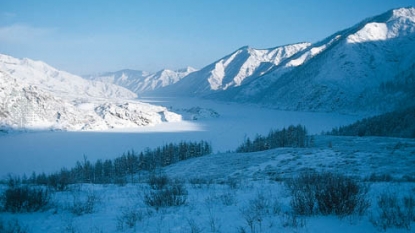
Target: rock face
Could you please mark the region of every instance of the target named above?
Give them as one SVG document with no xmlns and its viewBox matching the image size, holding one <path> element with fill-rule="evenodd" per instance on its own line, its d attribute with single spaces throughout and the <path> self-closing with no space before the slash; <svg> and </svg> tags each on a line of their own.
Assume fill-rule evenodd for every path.
<svg viewBox="0 0 415 233">
<path fill-rule="evenodd" d="M 114 128 L 137 127 L 157 124 L 166 121 L 181 121 L 181 116 L 168 111 L 166 108 L 143 103 L 133 100 L 136 94 L 122 87 L 112 84 L 95 81 L 86 80 L 80 77 L 56 69 L 42 62 L 25 59 L 20 60 L 6 55 L 0 55 L 0 127 L 4 130 L 17 129 L 86 130 L 100 130 Z"/>
</svg>

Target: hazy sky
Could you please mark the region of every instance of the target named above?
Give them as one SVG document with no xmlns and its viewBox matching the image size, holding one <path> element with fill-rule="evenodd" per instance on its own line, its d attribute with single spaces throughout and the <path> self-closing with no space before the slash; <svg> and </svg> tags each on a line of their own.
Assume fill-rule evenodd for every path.
<svg viewBox="0 0 415 233">
<path fill-rule="evenodd" d="M 77 74 L 85 74 L 108 71 L 114 71 L 125 68 L 138 69 L 153 72 L 163 68 L 176 69 L 190 66 L 201 68 L 245 45 L 256 48 L 267 48 L 299 42 L 316 42 L 338 31 L 351 26 L 368 17 L 383 13 L 389 9 L 414 5 L 414 0 L 163 0 L 130 0 L 99 0 L 95 1 L 79 0 L 0 0 L 0 53 L 20 58 L 26 57 L 36 60 L 42 60 L 56 68 Z"/>
</svg>

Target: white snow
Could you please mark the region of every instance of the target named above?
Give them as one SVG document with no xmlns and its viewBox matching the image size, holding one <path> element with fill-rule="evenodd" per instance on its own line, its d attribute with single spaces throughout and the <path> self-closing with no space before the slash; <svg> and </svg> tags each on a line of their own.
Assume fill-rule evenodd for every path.
<svg viewBox="0 0 415 233">
<path fill-rule="evenodd" d="M 386 40 L 388 37 L 388 29 L 386 24 L 384 23 L 368 23 L 359 31 L 358 32 L 347 37 L 347 43 L 361 43 L 369 41 L 373 41 Z"/>
<path fill-rule="evenodd" d="M 240 86 L 249 79 L 254 79 L 263 74 L 292 56 L 310 46 L 310 43 L 296 43 L 298 44 L 287 45 L 269 49 L 257 49 L 246 47 L 241 48 L 196 72 L 189 74 L 177 83 L 170 86 L 167 93 L 169 96 L 171 92 L 178 93 L 182 93 L 190 95 L 186 93 L 201 95 L 214 91 L 227 90 L 231 88 Z M 163 94 L 162 91 L 156 94 Z"/>
<path fill-rule="evenodd" d="M 0 127 L 8 129 L 24 130 L 29 129 L 58 130 L 101 130 L 115 128 L 124 128 L 139 127 L 159 124 L 163 122 L 177 122 L 182 120 L 180 115 L 170 112 L 166 108 L 143 103 L 132 99 L 136 97 L 134 93 L 122 87 L 112 84 L 86 80 L 80 77 L 57 70 L 42 62 L 25 59 L 20 60 L 12 57 L 0 54 L 0 95 L 1 99 L 0 106 Z"/>
<path fill-rule="evenodd" d="M 259 50 L 245 47 L 197 72 L 187 69 L 187 76 L 165 70 L 153 76 L 140 72 L 133 74 L 125 71 L 100 78 L 107 83 L 86 80 L 55 69 L 42 62 L 0 55 L 0 126 L 20 128 L 24 123 L 27 132 L 0 132 L 0 180 L 9 174 L 30 175 L 32 171 L 50 173 L 65 167 L 71 167 L 85 156 L 92 162 L 98 159 L 112 159 L 129 150 L 140 151 L 169 143 L 204 140 L 212 143 L 214 154 L 181 162 L 165 168 L 162 172 L 185 181 L 198 179 L 204 182 L 194 184 L 186 183 L 188 193 L 187 205 L 156 210 L 145 205 L 143 198 L 149 187 L 135 176 L 137 183 L 124 186 L 82 184 L 70 186 L 71 190 L 55 193 L 51 198 L 54 204 L 45 212 L 11 214 L 0 211 L 0 224 L 16 220 L 31 233 L 50 232 L 260 232 L 347 232 L 410 232 L 415 228 L 413 220 L 409 230 L 392 228 L 383 231 L 370 223 L 379 213 L 377 202 L 380 193 L 387 192 L 398 196 L 415 195 L 415 184 L 407 181 L 408 177 L 414 180 L 415 140 L 398 138 L 314 136 L 314 144 L 306 148 L 280 148 L 262 152 L 238 154 L 232 152 L 244 139 L 292 124 L 304 124 L 311 135 L 362 119 L 361 115 L 344 115 L 333 112 L 329 113 L 281 111 L 247 104 L 227 103 L 190 98 L 160 98 L 133 100 L 135 93 L 108 83 L 123 84 L 136 92 L 168 86 L 176 86 L 178 92 L 187 90 L 204 93 L 214 90 L 228 90 L 249 81 L 247 90 L 240 92 L 253 100 L 261 99 L 266 91 L 278 94 L 267 100 L 281 108 L 323 110 L 332 111 L 337 108 L 348 110 L 348 103 L 359 109 L 367 108 L 368 102 L 355 102 L 353 95 L 365 100 L 359 91 L 372 87 L 411 67 L 415 53 L 413 43 L 415 16 L 415 8 L 401 8 L 372 19 L 357 27 L 342 32 L 314 45 L 305 43 L 266 50 Z M 291 214 L 290 197 L 283 182 L 278 181 L 308 170 L 329 171 L 364 178 L 374 174 L 392 176 L 397 182 L 369 182 L 371 206 L 364 215 L 341 218 L 319 215 L 304 217 Z M 70 211 L 73 202 L 92 194 L 97 199 L 93 213 L 78 216 Z M 250 227 L 247 215 L 253 212 L 248 208 L 256 199 L 265 200 L 265 210 L 253 218 L 254 227 Z M 126 214 L 136 214 L 135 227 L 119 229 L 120 221 L 127 219 Z M 88 130 L 88 132 L 52 132 L 48 129 Z M 280 84 L 284 87 L 275 87 L 283 74 L 285 79 Z M 0 192 L 5 191 L 6 185 L 0 185 Z M 294 98 L 296 94 L 305 98 Z"/>
<path fill-rule="evenodd" d="M 100 81 L 106 83 L 115 84 L 126 88 L 138 94 L 142 94 L 146 92 L 153 91 L 166 86 L 171 85 L 177 82 L 189 74 L 197 70 L 191 67 L 187 67 L 187 68 L 174 71 L 172 70 L 164 69 L 155 73 L 151 73 L 143 71 L 133 70 L 124 70 L 95 75 L 91 75 L 84 77 L 90 80 Z"/>
<path fill-rule="evenodd" d="M 376 41 L 397 38 L 397 37 L 409 35 L 415 32 L 415 8 L 401 8 L 392 10 L 392 16 L 384 22 L 371 22 L 367 23 L 364 27 L 354 34 L 348 36 L 347 41 L 349 43 L 361 43 L 371 41 Z"/>
<path fill-rule="evenodd" d="M 401 8 L 368 19 L 354 26 L 334 34 L 321 41 L 316 43 L 297 53 L 273 69 L 259 77 L 239 87 L 237 91 L 224 91 L 216 96 L 225 100 L 231 99 L 240 102 L 258 103 L 265 106 L 291 110 L 335 112 L 367 114 L 377 114 L 392 111 L 396 108 L 410 106 L 412 97 L 407 91 L 400 89 L 392 93 L 381 92 L 381 85 L 390 82 L 401 82 L 403 74 L 411 73 L 414 67 L 415 49 L 415 8 Z"/>
<path fill-rule="evenodd" d="M 243 229 L 248 232 L 253 228 L 258 232 L 296 232 L 301 233 L 316 232 L 344 232 L 348 233 L 365 232 L 411 232 L 414 226 L 413 221 L 409 230 L 392 228 L 384 230 L 374 226 L 370 221 L 380 214 L 377 204 L 380 193 L 390 193 L 400 197 L 407 195 L 414 195 L 415 184 L 407 182 L 368 182 L 369 192 L 366 197 L 371 201 L 371 205 L 363 216 L 354 215 L 343 217 L 317 215 L 305 217 L 292 214 L 290 204 L 291 198 L 283 182 L 275 181 L 291 177 L 304 169 L 313 169 L 319 171 L 327 171 L 366 178 L 372 174 L 388 174 L 399 180 L 406 175 L 414 177 L 412 165 L 415 161 L 411 154 L 415 153 L 415 141 L 411 139 L 383 138 L 369 137 L 365 138 L 317 136 L 313 148 L 283 148 L 262 152 L 242 154 L 228 153 L 214 154 L 180 162 L 165 168 L 163 173 L 186 182 L 185 186 L 188 191 L 187 204 L 179 207 L 168 207 L 157 210 L 144 204 L 144 195 L 149 192 L 149 187 L 142 181 L 135 177 L 137 183 L 124 186 L 83 184 L 72 185 L 68 191 L 56 192 L 50 200 L 54 203 L 49 210 L 42 212 L 13 214 L 5 212 L 0 212 L 0 220 L 6 223 L 17 220 L 20 226 L 27 228 L 32 233 L 55 232 L 179 232 L 193 232 L 197 230 L 204 232 L 239 232 Z M 88 196 L 93 197 L 92 201 L 94 205 L 92 213 L 77 215 L 71 212 L 75 202 L 86 201 Z M 248 214 L 255 214 L 259 210 L 253 223 L 254 228 L 250 227 Z M 6 189 L 5 185 L 0 185 L 0 191 Z M 130 221 L 131 227 L 125 221 Z"/>
<path fill-rule="evenodd" d="M 303 64 L 310 59 L 322 52 L 328 47 L 335 42 L 341 38 L 341 35 L 337 35 L 327 43 L 319 46 L 316 46 L 312 45 L 307 48 L 299 58 L 293 59 L 288 62 L 285 66 L 286 67 L 282 67 L 279 69 L 283 69 L 287 67 L 298 66 L 302 65 Z"/>
<path fill-rule="evenodd" d="M 28 85 L 34 85 L 42 89 L 53 93 L 57 95 L 65 97 L 69 95 L 80 97 L 83 96 L 105 98 L 135 98 L 136 95 L 124 88 L 115 85 L 98 82 L 92 82 L 75 75 L 70 74 L 66 72 L 58 70 L 40 61 L 34 61 L 26 58 L 22 59 L 18 59 L 6 55 L 0 54 L 0 70 Z"/>
</svg>

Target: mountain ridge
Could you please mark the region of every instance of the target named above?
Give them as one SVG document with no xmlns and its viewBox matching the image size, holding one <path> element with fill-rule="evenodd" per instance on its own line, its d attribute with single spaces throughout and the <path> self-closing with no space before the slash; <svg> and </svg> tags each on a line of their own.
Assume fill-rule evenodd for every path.
<svg viewBox="0 0 415 233">
<path fill-rule="evenodd" d="M 243 83 L 262 74 L 267 71 L 273 66 L 281 62 L 290 57 L 297 52 L 304 49 L 311 44 L 308 43 L 299 43 L 295 44 L 274 47 L 269 49 L 255 49 L 248 46 L 245 46 L 223 57 L 208 65 L 200 70 L 188 75 L 178 82 L 160 90 L 165 93 L 196 95 L 201 95 L 208 94 L 213 91 L 224 90 L 239 86 Z"/>
<path fill-rule="evenodd" d="M 393 93 L 386 93 L 381 90 L 381 86 L 392 81 L 403 72 L 412 73 L 415 62 L 415 7 L 393 9 L 379 15 L 367 18 L 351 27 L 339 31 L 313 44 L 309 44 L 277 64 L 273 64 L 255 77 L 246 79 L 238 85 L 229 85 L 224 88 L 211 88 L 207 85 L 212 66 L 236 54 L 239 50 L 219 60 L 184 78 L 179 82 L 164 89 L 172 93 L 185 93 L 195 96 L 219 100 L 258 104 L 268 107 L 288 110 L 305 111 L 313 111 L 373 114 L 381 113 L 410 105 L 410 99 L 413 94 L 407 91 L 397 90 Z M 242 66 L 227 67 L 241 72 Z M 187 85 L 183 85 L 183 81 L 193 78 L 193 83 L 189 81 Z M 231 79 L 238 77 L 229 72 Z M 247 50 L 247 46 L 241 48 Z"/>
<path fill-rule="evenodd" d="M 80 77 L 56 69 L 43 62 L 26 59 L 19 59 L 6 55 L 0 54 L 0 129 L 8 131 L 33 129 L 38 130 L 105 130 L 115 128 L 131 128 L 158 124 L 164 122 L 170 122 L 181 121 L 181 116 L 169 111 L 164 107 L 156 106 L 135 101 L 136 94 L 122 87 L 112 84 L 86 80 Z"/>
<path fill-rule="evenodd" d="M 96 75 L 88 75 L 84 76 L 85 79 L 99 81 L 118 85 L 128 89 L 133 92 L 137 94 L 141 94 L 176 83 L 182 78 L 187 75 L 197 70 L 191 67 L 187 67 L 177 70 L 163 69 L 154 73 L 138 70 L 125 69 L 113 72 L 108 72 Z"/>
</svg>

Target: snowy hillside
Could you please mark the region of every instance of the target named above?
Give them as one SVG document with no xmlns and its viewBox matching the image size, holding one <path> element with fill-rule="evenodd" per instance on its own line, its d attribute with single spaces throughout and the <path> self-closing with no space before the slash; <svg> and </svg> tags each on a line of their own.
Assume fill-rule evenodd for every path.
<svg viewBox="0 0 415 233">
<path fill-rule="evenodd" d="M 147 171 L 139 170 L 135 175 L 126 174 L 125 181 L 121 180 L 116 183 L 94 183 L 90 182 L 70 184 L 61 189 L 32 183 L 28 187 L 48 190 L 50 197 L 41 210 L 32 210 L 28 213 L 23 210 L 6 209 L 0 213 L 0 230 L 7 232 L 22 232 L 15 229 L 25 229 L 29 232 L 168 232 L 297 232 L 301 233 L 312 232 L 412 232 L 415 225 L 414 212 L 415 187 L 413 170 L 415 143 L 413 139 L 382 138 L 374 137 L 339 137 L 317 136 L 315 140 L 315 145 L 307 148 L 280 148 L 263 152 L 247 153 L 223 153 L 207 155 L 182 161 L 157 170 L 156 174 L 166 175 L 148 179 Z M 360 210 L 347 214 L 325 213 L 317 212 L 318 206 L 313 202 L 314 196 L 306 192 L 314 187 L 312 182 L 321 181 L 310 179 L 295 196 L 290 190 L 290 180 L 303 174 L 331 174 L 322 172 L 332 172 L 340 175 L 339 181 L 321 182 L 321 186 L 332 185 L 333 189 L 318 189 L 317 194 L 324 194 L 331 191 L 326 203 L 335 206 L 346 201 L 338 198 L 340 192 L 342 198 L 353 197 L 346 200 L 353 205 L 363 199 L 367 204 Z M 91 174 L 84 171 L 105 169 L 115 163 L 107 163 L 101 161 L 86 161 L 78 163 L 80 178 Z M 311 207 L 316 209 L 314 214 L 300 214 L 294 203 L 315 204 Z M 14 187 L 10 185 L 0 184 L 0 193 L 10 192 Z M 57 168 L 53 177 L 68 174 L 70 170 Z M 156 205 L 148 200 L 160 200 L 160 206 Z M 351 189 L 344 190 L 344 185 L 352 183 Z M 120 166 L 124 166 L 120 157 L 117 161 Z M 33 182 L 30 176 L 25 182 Z M 157 184 L 163 192 L 157 192 Z M 9 195 L 7 199 L 17 198 Z M 164 200 L 175 200 L 170 203 Z M 352 176 L 348 181 L 345 177 Z M 311 201 L 303 202 L 304 198 Z"/>
<path fill-rule="evenodd" d="M 175 84 L 160 90 L 164 93 L 171 93 L 189 95 L 202 95 L 211 93 L 214 91 L 226 90 L 230 88 L 240 86 L 249 79 L 253 79 L 265 73 L 275 66 L 281 63 L 295 54 L 307 48 L 311 44 L 307 43 L 299 43 L 297 44 L 289 45 L 268 49 L 255 49 L 248 47 L 243 47 L 196 72 L 190 74 Z"/>
<path fill-rule="evenodd" d="M 191 67 L 186 67 L 188 68 L 180 69 L 175 71 L 164 69 L 155 73 L 149 73 L 144 71 L 130 70 L 122 70 L 115 72 L 110 72 L 98 75 L 93 75 L 84 77 L 91 80 L 100 81 L 106 83 L 111 83 L 127 88 L 135 93 L 140 94 L 173 84 L 177 82 L 184 77 L 193 72 L 197 70 Z"/>
<path fill-rule="evenodd" d="M 25 59 L 21 60 L 5 55 L 0 55 L 0 96 L 1 100 L 0 107 L 0 127 L 8 129 L 20 129 L 24 128 L 45 129 L 80 130 L 100 130 L 104 129 L 134 127 L 152 125 L 166 121 L 181 121 L 181 116 L 170 112 L 166 108 L 138 102 L 133 100 L 136 96 L 133 92 L 113 84 L 85 80 L 77 76 L 57 70 L 42 62 Z"/>
<path fill-rule="evenodd" d="M 244 47 L 196 72 L 191 73 L 178 82 L 165 88 L 160 89 L 153 94 L 166 96 L 183 95 L 203 97 L 231 101 L 255 103 L 274 108 L 304 111 L 316 111 L 366 114 L 370 115 L 394 110 L 412 105 L 415 94 L 415 82 L 413 76 L 415 72 L 415 8 L 399 8 L 365 20 L 354 26 L 336 33 L 317 43 L 302 43 L 262 50 Z"/>
<path fill-rule="evenodd" d="M 228 94 L 222 93 L 221 98 L 260 103 L 282 109 L 299 110 L 351 112 L 365 112 L 376 113 L 388 111 L 413 104 L 412 98 L 415 91 L 408 91 L 403 82 L 414 87 L 413 77 L 407 74 L 414 74 L 415 60 L 415 8 L 402 8 L 386 12 L 381 15 L 367 19 L 353 27 L 336 33 L 322 41 L 312 45 L 295 55 L 287 61 L 261 77 Z M 388 89 L 388 85 L 394 87 Z M 407 77 L 402 77 L 404 73 Z"/>
<path fill-rule="evenodd" d="M 78 76 L 62 71 L 56 69 L 41 61 L 34 61 L 26 58 L 22 59 L 18 59 L 10 56 L 0 54 L 0 70 L 28 85 L 33 85 L 39 88 L 53 93 L 60 96 L 66 96 L 75 94 L 78 97 L 83 96 L 88 97 L 111 98 L 135 98 L 136 95 L 124 88 L 114 85 L 101 82 L 95 82 L 86 80 Z"/>
</svg>

